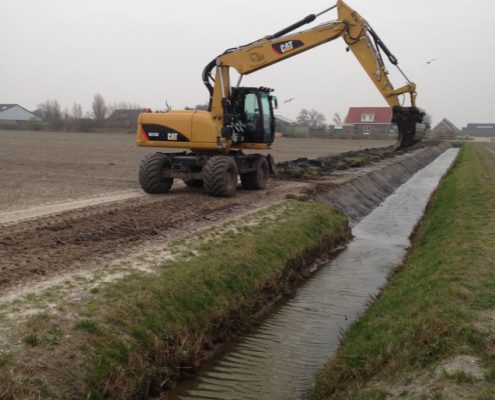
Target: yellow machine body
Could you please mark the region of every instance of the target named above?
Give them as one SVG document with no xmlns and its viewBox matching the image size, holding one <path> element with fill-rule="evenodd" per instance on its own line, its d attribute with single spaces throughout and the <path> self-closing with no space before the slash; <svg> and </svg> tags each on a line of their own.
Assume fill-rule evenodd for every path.
<svg viewBox="0 0 495 400">
<path fill-rule="evenodd" d="M 214 117 L 213 113 L 207 111 L 193 110 L 185 110 L 183 111 L 172 111 L 164 113 L 140 113 L 138 120 L 138 126 L 136 140 L 137 146 L 152 147 L 179 148 L 185 148 L 197 151 L 228 151 L 232 149 L 267 149 L 270 144 L 258 143 L 251 143 L 235 144 L 221 137 L 221 132 L 223 125 L 222 120 Z"/>
</svg>

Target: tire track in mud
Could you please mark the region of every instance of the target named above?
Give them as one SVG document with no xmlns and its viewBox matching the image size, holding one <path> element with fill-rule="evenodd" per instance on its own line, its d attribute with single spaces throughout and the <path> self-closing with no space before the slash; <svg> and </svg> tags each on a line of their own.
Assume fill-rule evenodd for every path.
<svg viewBox="0 0 495 400">
<path fill-rule="evenodd" d="M 233 198 L 213 198 L 208 196 L 201 190 L 186 189 L 162 195 L 127 200 L 79 209 L 12 224 L 0 225 L 0 293 L 10 288 L 24 285 L 32 281 L 36 282 L 63 272 L 82 270 L 90 263 L 118 257 L 131 253 L 133 247 L 148 241 L 160 240 L 164 242 L 180 237 L 198 227 L 210 224 L 254 207 L 256 202 L 261 202 L 265 205 L 283 198 L 288 189 L 295 186 L 284 182 L 271 182 L 268 191 L 250 192 L 240 190 Z"/>
</svg>

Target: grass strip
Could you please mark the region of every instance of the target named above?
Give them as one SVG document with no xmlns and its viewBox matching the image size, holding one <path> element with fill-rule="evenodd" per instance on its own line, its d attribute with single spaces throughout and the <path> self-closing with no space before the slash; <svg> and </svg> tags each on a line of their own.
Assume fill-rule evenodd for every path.
<svg viewBox="0 0 495 400">
<path fill-rule="evenodd" d="M 230 229 L 228 225 L 207 231 L 188 239 L 185 259 L 170 261 L 154 267 L 154 273 L 129 275 L 100 289 L 78 307 L 71 321 L 59 321 L 56 316 L 45 316 L 49 321 L 40 321 L 40 317 L 30 323 L 30 329 L 23 342 L 25 357 L 41 360 L 36 378 L 23 379 L 20 397 L 16 392 L 11 398 L 71 398 L 98 399 L 142 399 L 171 387 L 177 379 L 194 371 L 203 359 L 229 337 L 252 324 L 254 315 L 260 314 L 266 306 L 291 289 L 308 271 L 312 262 L 318 257 L 348 240 L 350 236 L 346 216 L 320 204 L 288 201 L 250 216 Z M 56 329 L 64 332 L 53 347 L 43 346 L 49 333 Z M 14 369 L 8 362 L 5 368 Z"/>
<path fill-rule="evenodd" d="M 481 147 L 469 144 L 462 149 L 456 162 L 437 191 L 427 213 L 417 229 L 413 246 L 403 267 L 392 276 L 380 296 L 346 333 L 340 348 L 321 371 L 309 399 L 385 399 L 389 395 L 387 388 L 393 387 L 401 376 L 413 376 L 420 371 L 431 369 L 441 361 L 453 356 L 466 354 L 479 357 L 484 365 L 485 379 L 474 389 L 473 398 L 495 398 L 494 386 L 495 374 L 495 343 L 493 335 L 493 322 L 488 323 L 485 313 L 490 311 L 495 316 L 495 189 L 493 178 L 495 163 Z M 444 398 L 440 391 L 436 394 L 429 392 L 428 398 Z"/>
</svg>

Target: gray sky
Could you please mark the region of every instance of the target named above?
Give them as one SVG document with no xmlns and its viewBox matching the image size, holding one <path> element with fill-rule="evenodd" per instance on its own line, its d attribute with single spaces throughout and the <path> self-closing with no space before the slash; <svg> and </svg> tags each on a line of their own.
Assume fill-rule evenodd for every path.
<svg viewBox="0 0 495 400">
<path fill-rule="evenodd" d="M 307 15 L 328 8 L 334 2 L 325 0 L 302 1 L 266 0 L 235 1 L 229 0 L 43 0 L 0 0 L 0 103 L 18 103 L 30 109 L 47 99 L 56 99 L 66 108 L 76 102 L 81 103 L 85 111 L 89 111 L 93 95 L 99 91 L 108 102 L 134 102 L 146 107 L 163 108 L 166 99 L 176 109 L 207 102 L 207 92 L 201 80 L 201 72 L 207 63 L 227 48 L 247 43 L 285 27 Z M 444 116 L 461 127 L 468 122 L 495 122 L 494 102 L 495 80 L 495 0 L 348 0 L 349 5 L 366 18 L 398 58 L 403 69 L 418 86 L 418 105 L 432 115 L 435 123 Z M 324 113 L 330 121 L 335 111 L 344 117 L 349 106 L 386 106 L 385 102 L 351 53 L 346 53 L 343 41 L 339 39 L 298 56 L 248 76 L 242 84 L 273 87 L 281 105 L 278 113 L 295 119 L 301 108 L 314 108 Z M 391 77 L 395 86 L 401 86 L 405 82 L 394 72 Z M 335 11 L 324 16 L 317 23 L 336 18 Z M 433 57 L 438 60 L 429 65 L 423 65 Z M 287 98 L 296 98 L 292 103 L 282 104 Z"/>
</svg>

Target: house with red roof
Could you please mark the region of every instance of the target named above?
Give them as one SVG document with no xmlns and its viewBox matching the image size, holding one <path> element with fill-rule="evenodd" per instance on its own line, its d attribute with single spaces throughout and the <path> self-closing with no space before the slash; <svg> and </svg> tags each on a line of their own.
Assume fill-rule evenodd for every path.
<svg viewBox="0 0 495 400">
<path fill-rule="evenodd" d="M 383 135 L 395 135 L 397 132 L 397 128 L 392 122 L 392 108 L 386 107 L 350 107 L 345 122 L 346 132 L 356 134 L 368 135 L 372 134 Z"/>
</svg>

